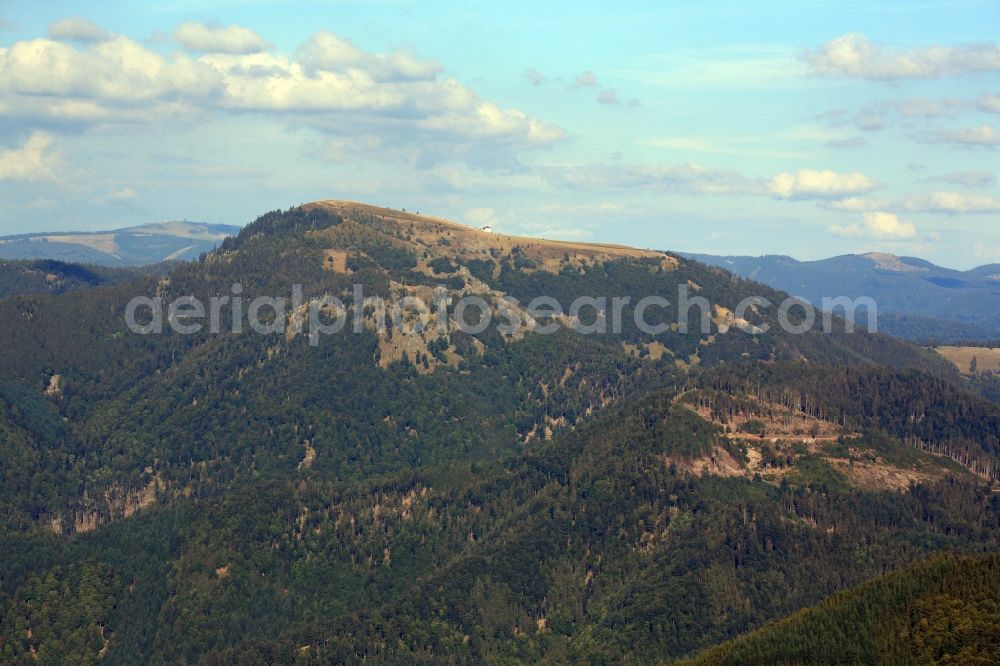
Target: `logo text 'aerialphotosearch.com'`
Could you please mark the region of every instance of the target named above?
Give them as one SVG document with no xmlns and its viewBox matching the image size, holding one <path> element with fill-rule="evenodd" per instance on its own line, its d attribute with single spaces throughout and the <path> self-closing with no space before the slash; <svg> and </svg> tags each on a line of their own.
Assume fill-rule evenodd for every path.
<svg viewBox="0 0 1000 666">
<path fill-rule="evenodd" d="M 245 297 L 242 285 L 233 284 L 229 293 L 204 299 L 189 295 L 167 300 L 162 297 L 136 296 L 125 308 L 125 322 L 132 332 L 141 335 L 160 334 L 168 329 L 178 334 L 218 333 L 307 334 L 310 345 L 318 345 L 322 336 L 346 331 L 357 333 L 369 330 L 407 334 L 458 331 L 478 336 L 492 326 L 504 336 L 516 336 L 525 331 L 547 335 L 564 328 L 583 334 L 619 334 L 630 324 L 643 334 L 654 336 L 672 331 L 684 334 L 696 329 L 703 335 L 734 330 L 755 336 L 770 331 L 774 320 L 783 332 L 800 335 L 818 328 L 825 333 L 834 331 L 834 320 L 844 320 L 839 330 L 853 332 L 857 314 L 864 310 L 867 320 L 866 330 L 877 331 L 877 306 L 873 298 L 825 297 L 818 309 L 803 299 L 790 297 L 777 304 L 761 296 L 746 297 L 730 309 L 711 304 L 705 297 L 691 294 L 688 285 L 680 285 L 673 301 L 661 295 L 581 296 L 566 304 L 551 296 L 541 295 L 525 303 L 511 296 L 466 294 L 456 298 L 443 285 L 433 289 L 429 299 L 410 294 L 392 298 L 365 294 L 362 285 L 356 284 L 345 299 L 331 294 L 305 299 L 302 285 L 293 285 L 290 296 L 267 296 Z"/>
</svg>

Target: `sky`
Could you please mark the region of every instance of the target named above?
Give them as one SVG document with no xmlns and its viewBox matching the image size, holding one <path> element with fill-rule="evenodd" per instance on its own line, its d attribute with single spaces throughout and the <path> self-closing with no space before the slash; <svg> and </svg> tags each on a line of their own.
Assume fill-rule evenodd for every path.
<svg viewBox="0 0 1000 666">
<path fill-rule="evenodd" d="M 845 2 L 465 2 L 461 3 L 208 1 L 138 2 L 0 2 L 0 234 L 103 229 L 174 219 L 243 225 L 267 211 L 325 198 L 349 199 L 438 215 L 508 233 L 717 254 L 787 254 L 803 260 L 871 250 L 921 257 L 955 269 L 1000 262 L 1000 3 L 967 1 Z"/>
</svg>

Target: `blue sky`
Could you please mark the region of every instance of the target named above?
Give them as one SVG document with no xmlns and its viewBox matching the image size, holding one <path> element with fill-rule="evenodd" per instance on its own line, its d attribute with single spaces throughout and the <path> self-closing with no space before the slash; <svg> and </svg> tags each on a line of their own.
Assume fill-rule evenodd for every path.
<svg viewBox="0 0 1000 666">
<path fill-rule="evenodd" d="M 0 3 L 0 235 L 57 229 L 100 229 L 171 218 L 243 224 L 265 211 L 321 198 L 347 198 L 442 215 L 515 233 L 727 254 L 783 253 L 805 259 L 873 250 L 920 256 L 955 268 L 1000 262 L 1000 44 L 1000 4 L 995 2 L 797 3 L 743 2 L 594 4 L 576 3 L 228 2 L 94 3 Z"/>
</svg>

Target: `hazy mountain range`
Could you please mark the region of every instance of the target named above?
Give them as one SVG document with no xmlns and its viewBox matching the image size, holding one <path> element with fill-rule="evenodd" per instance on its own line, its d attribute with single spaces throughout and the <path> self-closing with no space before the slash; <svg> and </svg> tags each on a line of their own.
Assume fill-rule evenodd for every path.
<svg viewBox="0 0 1000 666">
<path fill-rule="evenodd" d="M 1000 264 L 986 265 L 966 271 L 944 268 L 918 258 L 879 253 L 844 255 L 816 261 L 800 261 L 784 255 L 746 256 L 722 256 L 688 253 L 687 257 L 715 266 L 806 299 L 818 306 L 824 297 L 847 296 L 851 298 L 869 296 L 877 302 L 879 310 L 879 330 L 908 339 L 975 340 L 1000 338 Z"/>
<path fill-rule="evenodd" d="M 0 237 L 0 259 L 49 259 L 58 261 L 109 266 L 136 266 L 174 260 L 191 260 L 212 249 L 224 238 L 238 232 L 240 228 L 228 225 L 181 221 L 153 223 L 107 231 L 87 232 L 47 232 Z"/>
</svg>

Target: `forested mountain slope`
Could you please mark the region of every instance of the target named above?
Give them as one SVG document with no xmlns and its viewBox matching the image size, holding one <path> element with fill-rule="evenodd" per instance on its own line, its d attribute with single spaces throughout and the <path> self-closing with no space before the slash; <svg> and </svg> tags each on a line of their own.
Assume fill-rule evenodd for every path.
<svg viewBox="0 0 1000 666">
<path fill-rule="evenodd" d="M 1000 560 L 995 554 L 981 557 L 940 556 L 838 594 L 818 605 L 799 612 L 790 617 L 706 652 L 683 664 L 807 663 L 994 664 L 1000 660 Z"/>
<path fill-rule="evenodd" d="M 780 303 L 784 294 L 668 253 L 496 235 L 439 219 L 334 200 L 263 216 L 204 258 L 157 276 L 65 294 L 0 299 L 0 441 L 3 457 L 0 605 L 0 656 L 12 663 L 103 658 L 101 663 L 324 663 L 373 659 L 398 663 L 566 660 L 653 662 L 710 646 L 933 552 L 996 550 L 1000 536 L 1000 505 L 991 485 L 997 468 L 999 407 L 965 393 L 956 369 L 935 354 L 887 337 L 839 330 L 792 335 L 781 330 L 773 308 L 751 309 L 742 323 L 732 312 L 749 295 Z M 371 302 L 354 302 L 356 288 L 394 303 L 442 288 L 449 303 L 476 294 L 494 316 L 544 294 L 561 301 L 630 295 L 621 330 L 584 335 L 566 315 L 534 322 L 559 324 L 550 336 L 534 330 L 464 332 L 453 324 L 416 333 L 377 328 Z M 303 305 L 334 294 L 358 317 L 341 331 L 315 337 L 296 327 L 305 309 L 275 310 L 270 331 L 137 335 L 125 324 L 125 306 L 138 295 L 167 302 L 182 296 L 287 296 L 301 284 Z M 650 334 L 634 323 L 635 301 L 647 294 L 676 300 L 680 287 L 711 302 L 708 331 L 700 331 L 697 307 L 687 321 Z M 223 322 L 233 316 L 233 302 L 222 306 Z"/>
<path fill-rule="evenodd" d="M 11 296 L 38 293 L 56 294 L 74 290 L 127 281 L 135 278 L 139 273 L 133 269 L 112 268 L 65 263 L 60 261 L 40 259 L 36 260 L 8 261 L 0 260 L 0 298 Z"/>
</svg>

